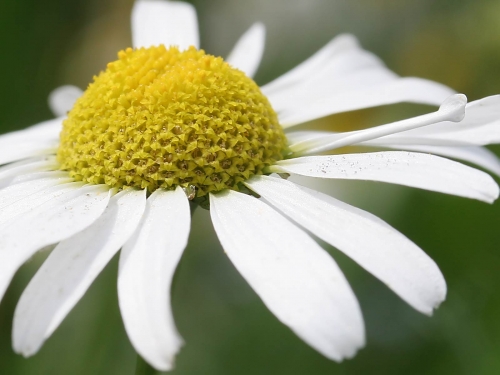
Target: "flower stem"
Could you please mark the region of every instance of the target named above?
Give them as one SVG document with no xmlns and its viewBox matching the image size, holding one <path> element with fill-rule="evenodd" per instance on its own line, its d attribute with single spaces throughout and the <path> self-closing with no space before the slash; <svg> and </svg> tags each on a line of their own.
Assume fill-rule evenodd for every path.
<svg viewBox="0 0 500 375">
<path fill-rule="evenodd" d="M 138 375 L 155 375 L 157 372 L 154 368 L 149 365 L 140 355 L 137 355 L 136 368 L 135 374 Z"/>
<path fill-rule="evenodd" d="M 190 205 L 191 217 L 193 216 L 195 211 L 198 206 L 198 204 L 192 201 L 189 201 Z"/>
</svg>

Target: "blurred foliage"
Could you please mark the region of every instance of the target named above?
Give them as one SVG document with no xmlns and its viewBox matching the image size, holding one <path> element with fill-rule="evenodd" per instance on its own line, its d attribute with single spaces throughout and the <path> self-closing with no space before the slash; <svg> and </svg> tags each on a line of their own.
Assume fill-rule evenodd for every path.
<svg viewBox="0 0 500 375">
<path fill-rule="evenodd" d="M 499 223 L 500 207 L 432 193 L 373 183 L 350 182 L 338 182 L 333 188 L 346 200 L 379 215 L 426 250 L 440 266 L 448 282 L 449 297 L 432 318 L 420 315 L 395 296 L 382 284 L 334 249 L 329 249 L 348 277 L 359 299 L 366 321 L 368 344 L 354 359 L 338 364 L 327 360 L 310 348 L 276 320 L 230 264 L 213 233 L 207 212 L 200 210 L 195 215 L 191 240 L 176 275 L 173 293 L 173 305 L 178 327 L 186 342 L 172 374 L 474 374 L 500 374 L 500 302 L 497 291 L 500 282 Z M 264 84 L 308 57 L 334 36 L 343 32 L 355 33 L 366 48 L 381 56 L 390 68 L 403 75 L 415 75 L 440 81 L 468 95 L 471 100 L 499 92 L 500 41 L 499 2 L 494 0 L 419 1 L 375 0 L 197 0 L 203 47 L 210 53 L 226 55 L 240 34 L 256 20 L 262 20 L 268 28 L 268 42 L 263 64 L 256 80 Z M 48 93 L 60 84 L 71 83 L 84 87 L 116 54 L 130 43 L 129 15 L 133 0 L 77 0 L 67 1 L 5 0 L 0 3 L 0 39 L 2 47 L 0 98 L 0 132 L 16 130 L 52 117 L 45 103 Z M 104 374 L 133 374 L 136 356 L 125 334 L 119 313 L 116 294 L 117 258 L 99 277 L 85 296 L 37 355 L 27 360 L 14 354 L 9 343 L 13 312 L 19 295 L 47 254 L 40 254 L 21 269 L 0 305 L 0 374 L 13 375 Z M 329 117 L 308 126 L 341 130 L 361 128 L 428 111 L 426 106 L 398 105 Z"/>
</svg>

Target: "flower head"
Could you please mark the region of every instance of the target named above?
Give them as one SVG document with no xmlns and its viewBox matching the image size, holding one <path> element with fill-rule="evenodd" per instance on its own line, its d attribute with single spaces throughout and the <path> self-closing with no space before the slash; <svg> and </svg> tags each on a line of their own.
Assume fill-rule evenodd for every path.
<svg viewBox="0 0 500 375">
<path fill-rule="evenodd" d="M 113 256 L 121 247 L 118 289 L 120 308 L 128 336 L 138 353 L 158 370 L 170 370 L 183 341 L 175 327 L 169 299 L 172 277 L 188 241 L 191 219 L 189 199 L 209 207 L 213 226 L 228 257 L 273 314 L 313 348 L 337 362 L 353 356 L 365 343 L 364 323 L 358 302 L 336 262 L 303 229 L 341 250 L 384 283 L 416 310 L 429 315 L 446 297 L 446 283 L 436 264 L 414 243 L 373 215 L 274 174 L 297 174 L 311 177 L 372 180 L 399 184 L 491 202 L 498 197 L 498 187 L 488 174 L 450 160 L 427 154 L 398 151 L 320 156 L 303 156 L 354 144 L 368 145 L 435 126 L 445 127 L 466 117 L 466 98 L 439 84 L 415 78 L 400 78 L 388 70 L 375 56 L 361 49 L 352 36 L 339 36 L 309 60 L 261 89 L 251 78 L 258 65 L 263 48 L 263 25 L 255 25 L 242 38 L 226 61 L 199 50 L 195 10 L 186 3 L 139 0 L 132 14 L 134 48 L 119 52 L 119 60 L 110 63 L 73 105 L 76 89 L 64 87 L 51 97 L 51 104 L 61 118 L 1 137 L 0 168 L 0 224 L 0 295 L 4 292 L 17 269 L 34 253 L 49 244 L 58 244 L 22 294 L 14 316 L 13 349 L 26 356 L 35 354 Z M 361 131 L 337 134 L 287 131 L 295 125 L 327 114 L 402 101 L 442 104 L 437 112 Z"/>
<path fill-rule="evenodd" d="M 119 60 L 109 64 L 107 70 L 101 73 L 77 101 L 64 122 L 57 157 L 62 169 L 68 171 L 75 180 L 96 184 L 103 183 L 114 188 L 134 187 L 152 192 L 159 188 L 174 189 L 178 186 L 192 189 L 196 198 L 228 188 L 237 189 L 238 184 L 283 158 L 286 150 L 286 138 L 273 109 L 254 81 L 218 57 L 208 55 L 191 47 L 185 51 L 159 46 L 119 52 Z"/>
</svg>

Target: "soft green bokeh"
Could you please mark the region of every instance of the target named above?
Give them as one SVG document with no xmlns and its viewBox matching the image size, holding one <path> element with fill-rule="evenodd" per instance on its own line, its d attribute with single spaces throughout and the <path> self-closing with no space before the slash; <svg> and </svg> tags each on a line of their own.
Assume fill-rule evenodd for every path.
<svg viewBox="0 0 500 375">
<path fill-rule="evenodd" d="M 499 221 L 500 202 L 492 206 L 440 194 L 380 184 L 347 181 L 335 184 L 335 190 L 349 201 L 380 216 L 425 249 L 441 267 L 448 284 L 448 298 L 432 318 L 420 315 L 396 297 L 382 284 L 334 249 L 329 249 L 344 271 L 360 301 L 367 326 L 367 347 L 353 359 L 340 364 L 329 361 L 311 349 L 275 319 L 231 265 L 215 237 L 206 211 L 196 211 L 190 242 L 176 275 L 173 293 L 174 311 L 179 330 L 187 343 L 178 357 L 175 374 L 382 374 L 491 375 L 500 373 L 500 301 L 497 290 L 500 283 Z M 265 83 L 305 59 L 340 32 L 351 32 L 357 35 L 365 47 L 381 56 L 392 69 L 403 75 L 416 75 L 440 81 L 468 95 L 471 100 L 500 92 L 500 24 L 498 20 L 500 4 L 494 0 L 419 1 L 375 0 L 334 1 L 330 0 L 193 0 L 199 12 L 203 46 L 209 53 L 226 55 L 241 33 L 256 20 L 262 20 L 268 28 L 268 43 L 262 67 L 257 76 L 258 83 Z M 48 93 L 60 84 L 72 83 L 84 87 L 92 77 L 130 43 L 129 16 L 132 0 L 22 0 L 0 1 L 0 39 L 2 48 L 0 98 L 0 133 L 22 128 L 52 117 L 45 103 Z M 46 255 L 41 253 L 20 270 L 0 305 L 0 375 L 134 374 L 136 356 L 124 331 L 118 308 L 116 292 L 117 258 L 113 261 L 99 277 L 85 296 L 37 355 L 27 360 L 14 354 L 10 345 L 12 314 L 21 292 Z M 345 130 L 370 126 L 431 110 L 424 106 L 397 105 L 389 107 L 330 117 L 311 125 Z"/>
</svg>

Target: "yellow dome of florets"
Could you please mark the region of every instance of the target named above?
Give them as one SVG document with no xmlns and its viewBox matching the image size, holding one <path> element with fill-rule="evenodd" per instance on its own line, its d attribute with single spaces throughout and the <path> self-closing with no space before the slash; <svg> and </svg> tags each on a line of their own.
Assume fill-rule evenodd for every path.
<svg viewBox="0 0 500 375">
<path fill-rule="evenodd" d="M 254 175 L 262 173 L 264 168 L 283 158 L 283 153 L 286 147 L 286 139 L 275 112 L 254 81 L 219 57 L 214 57 L 192 47 L 186 51 L 161 46 L 134 50 L 128 49 L 119 53 L 119 60 L 108 64 L 107 70 L 98 75 L 69 113 L 64 123 L 57 157 L 62 169 L 68 171 L 77 180 L 119 188 L 127 187 L 146 188 L 151 192 L 159 188 L 173 189 L 177 186 L 195 188 L 198 197 L 227 188 L 236 190 L 238 184 Z"/>
</svg>

